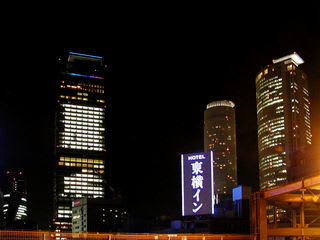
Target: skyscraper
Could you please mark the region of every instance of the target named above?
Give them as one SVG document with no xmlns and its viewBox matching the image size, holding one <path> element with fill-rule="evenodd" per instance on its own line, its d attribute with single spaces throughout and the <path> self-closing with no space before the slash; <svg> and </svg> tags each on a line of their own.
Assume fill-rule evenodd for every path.
<svg viewBox="0 0 320 240">
<path fill-rule="evenodd" d="M 214 169 L 215 191 L 216 197 L 221 200 L 232 200 L 232 189 L 237 186 L 237 165 L 236 142 L 236 135 L 235 112 L 235 105 L 232 101 L 225 100 L 221 101 L 217 101 L 209 103 L 204 113 L 204 151 L 214 150 Z"/>
<path fill-rule="evenodd" d="M 262 189 L 282 184 L 287 181 L 287 168 L 294 164 L 296 153 L 304 149 L 311 144 L 310 109 L 310 105 L 307 81 L 307 76 L 299 67 L 304 61 L 298 54 L 294 53 L 293 54 L 274 60 L 272 65 L 266 67 L 256 75 L 256 90 L 257 112 L 258 134 L 259 165 L 260 179 L 260 188 Z"/>
<path fill-rule="evenodd" d="M 3 185 L 3 214 L 5 222 L 6 227 L 16 227 L 15 222 L 27 219 L 27 197 L 26 186 L 23 174 L 20 170 L 20 172 L 10 171 L 6 171 L 6 182 L 4 187 Z"/>
<path fill-rule="evenodd" d="M 69 52 L 67 59 L 59 58 L 60 67 L 57 85 L 57 94 L 56 117 L 55 140 L 56 144 L 55 153 L 54 172 L 53 195 L 53 207 L 52 228 L 58 231 L 64 231 L 71 230 L 72 205 L 72 201 L 83 197 L 94 198 L 103 198 L 105 195 L 105 182 L 104 178 L 105 170 L 106 147 L 105 140 L 106 131 L 105 126 L 105 112 L 106 108 L 104 90 L 104 65 L 102 57 L 73 52 Z"/>
</svg>

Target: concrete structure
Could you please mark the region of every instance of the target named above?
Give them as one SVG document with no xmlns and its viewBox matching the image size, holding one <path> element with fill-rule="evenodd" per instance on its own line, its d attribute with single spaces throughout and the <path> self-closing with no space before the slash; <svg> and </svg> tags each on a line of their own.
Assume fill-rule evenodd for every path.
<svg viewBox="0 0 320 240">
<path fill-rule="evenodd" d="M 306 178 L 299 181 L 254 193 L 251 197 L 250 204 L 251 212 L 250 216 L 251 228 L 251 234 L 255 236 L 257 240 L 265 240 L 269 237 L 290 237 L 295 240 L 302 239 L 320 239 L 320 174 L 312 177 Z M 267 206 L 272 205 L 274 215 L 271 222 L 267 220 Z M 277 209 L 282 209 L 285 211 L 278 212 Z"/>
<path fill-rule="evenodd" d="M 184 239 L 218 240 L 252 240 L 255 238 L 247 234 L 170 234 L 148 233 L 91 233 L 62 233 L 43 231 L 0 231 L 0 239 L 6 239 L 15 240 L 24 239 L 33 240 L 54 239 L 75 240 L 73 239 L 82 240 L 80 239 L 89 240 L 87 239 L 93 240 L 97 239 L 98 240 L 112 239 L 117 240 L 129 239 L 134 240 L 142 240 L 159 239 L 163 240 Z"/>
</svg>

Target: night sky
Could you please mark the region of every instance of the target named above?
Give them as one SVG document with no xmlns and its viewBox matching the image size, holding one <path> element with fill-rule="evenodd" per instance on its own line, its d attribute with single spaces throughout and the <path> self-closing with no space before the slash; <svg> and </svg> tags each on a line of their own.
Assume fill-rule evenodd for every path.
<svg viewBox="0 0 320 240">
<path fill-rule="evenodd" d="M 50 163 L 53 158 L 54 143 L 53 139 L 54 125 L 55 89 L 57 58 L 68 51 L 74 51 L 103 56 L 108 67 L 106 74 L 107 109 L 108 119 L 107 128 L 112 186 L 119 189 L 128 198 L 132 214 L 138 216 L 152 216 L 161 215 L 180 216 L 180 154 L 203 151 L 203 115 L 206 105 L 212 101 L 225 99 L 234 101 L 236 105 L 238 167 L 238 183 L 251 186 L 256 191 L 258 187 L 258 169 L 255 88 L 255 75 L 274 59 L 296 52 L 306 61 L 301 67 L 309 77 L 311 100 L 313 142 L 319 146 L 320 122 L 320 23 L 316 6 L 304 7 L 300 6 L 283 8 L 271 6 L 253 9 L 239 4 L 232 9 L 224 5 L 217 7 L 186 5 L 142 5 L 118 6 L 115 10 L 110 5 L 105 8 L 81 6 L 77 11 L 58 6 L 53 13 L 19 11 L 11 19 L 19 20 L 4 27 L 2 34 L 2 67 L 0 101 L 0 173 L 1 180 L 7 169 L 20 169 L 24 171 L 27 179 L 30 217 L 45 229 L 47 222 Z"/>
</svg>

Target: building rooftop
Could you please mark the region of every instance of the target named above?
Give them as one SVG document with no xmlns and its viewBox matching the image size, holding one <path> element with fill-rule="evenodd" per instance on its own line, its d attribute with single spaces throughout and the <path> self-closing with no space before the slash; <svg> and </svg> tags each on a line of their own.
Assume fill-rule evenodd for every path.
<svg viewBox="0 0 320 240">
<path fill-rule="evenodd" d="M 86 54 L 73 52 L 69 52 L 69 56 L 68 60 L 69 62 L 73 62 L 75 59 L 78 60 L 95 61 L 101 61 L 102 59 L 102 57 L 93 55 Z"/>
<path fill-rule="evenodd" d="M 281 58 L 272 60 L 274 64 L 277 63 L 282 62 L 287 60 L 291 60 L 297 65 L 304 63 L 304 61 L 295 51 L 294 53 L 286 56 L 282 57 Z"/>
<path fill-rule="evenodd" d="M 227 100 L 221 100 L 219 101 L 215 101 L 208 104 L 207 105 L 207 109 L 215 107 L 230 107 L 234 108 L 235 104 L 231 101 Z"/>
</svg>

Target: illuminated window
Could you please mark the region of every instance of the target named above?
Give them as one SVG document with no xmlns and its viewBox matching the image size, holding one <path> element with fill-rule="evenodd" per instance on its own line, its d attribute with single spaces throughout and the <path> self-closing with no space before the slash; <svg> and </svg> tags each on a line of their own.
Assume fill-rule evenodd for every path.
<svg viewBox="0 0 320 240">
<path fill-rule="evenodd" d="M 103 169 L 104 167 L 104 161 L 100 159 L 96 159 L 78 158 L 62 157 L 64 156 L 60 157 L 60 161 L 58 163 L 59 166 L 63 166 L 78 167 L 83 167 L 88 168 L 86 167 L 93 168 L 99 168 Z M 81 164 L 84 163 L 88 163 L 86 162 L 94 163 L 96 164 Z M 66 163 L 63 161 L 68 161 L 72 163 Z"/>
<path fill-rule="evenodd" d="M 64 127 L 64 131 L 59 132 L 59 145 L 64 148 L 79 149 L 99 151 L 104 151 L 104 133 L 105 129 L 102 127 L 104 122 L 104 108 L 92 107 L 70 104 L 61 104 L 64 110 L 62 111 L 63 119 L 60 120 Z"/>
<path fill-rule="evenodd" d="M 258 74 L 256 78 L 256 81 L 260 80 L 263 74 L 262 72 Z"/>
</svg>

